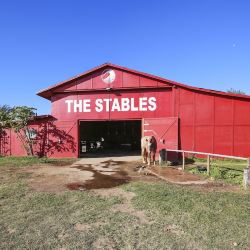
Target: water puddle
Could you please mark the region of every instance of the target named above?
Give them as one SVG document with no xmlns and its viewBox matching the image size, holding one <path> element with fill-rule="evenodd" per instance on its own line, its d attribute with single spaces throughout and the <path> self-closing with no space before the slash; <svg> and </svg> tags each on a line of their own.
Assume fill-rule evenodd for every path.
<svg viewBox="0 0 250 250">
<path fill-rule="evenodd" d="M 68 184 L 67 183 L 67 188 L 71 190 L 79 190 L 83 191 L 84 190 L 96 189 L 105 188 L 110 188 L 118 186 L 129 182 L 131 178 L 128 175 L 128 173 L 122 170 L 117 167 L 121 162 L 108 161 L 100 163 L 100 166 L 88 164 L 84 165 L 77 165 L 73 167 L 76 168 L 82 171 L 88 171 L 93 173 L 93 179 L 85 181 L 86 182 L 76 182 Z"/>
</svg>

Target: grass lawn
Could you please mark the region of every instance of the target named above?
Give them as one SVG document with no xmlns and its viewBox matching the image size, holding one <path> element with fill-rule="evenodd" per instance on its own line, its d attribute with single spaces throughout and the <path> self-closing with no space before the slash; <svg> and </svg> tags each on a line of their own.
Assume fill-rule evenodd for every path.
<svg viewBox="0 0 250 250">
<path fill-rule="evenodd" d="M 0 167 L 12 167 L 10 166 L 17 167 L 22 167 L 29 166 L 46 164 L 47 165 L 55 165 L 60 166 L 69 165 L 75 162 L 77 160 L 74 158 L 59 158 L 61 159 L 53 158 L 49 158 L 43 157 L 45 158 L 31 157 L 0 157 Z"/>
<path fill-rule="evenodd" d="M 206 159 L 204 159 L 194 158 L 194 165 L 188 166 L 187 170 L 192 173 L 199 174 L 206 177 L 211 177 L 216 180 L 222 180 L 227 183 L 231 184 L 242 185 L 243 181 L 243 171 L 247 164 L 246 161 L 240 160 L 232 160 L 226 159 L 222 160 L 218 159 L 211 159 L 211 161 L 210 176 L 207 175 L 207 172 L 205 168 L 201 169 L 197 168 L 197 166 L 201 166 L 206 167 Z"/>
<path fill-rule="evenodd" d="M 29 165 L 44 164 L 43 160 L 20 159 L 20 164 L 18 159 L 0 158 L 0 249 L 111 249 L 220 249 L 249 249 L 250 243 L 250 192 L 233 193 L 219 192 L 206 192 L 196 191 L 190 187 L 182 187 L 165 183 L 155 183 L 133 182 L 119 187 L 126 193 L 134 193 L 135 197 L 131 201 L 134 210 L 140 213 L 144 213 L 148 222 L 143 223 L 135 213 L 118 211 L 113 208 L 126 203 L 123 196 L 98 196 L 92 191 L 67 191 L 55 194 L 34 192 L 28 185 L 28 180 L 32 177 L 30 173 L 17 171 Z M 63 160 L 48 160 L 50 164 L 62 164 Z"/>
</svg>

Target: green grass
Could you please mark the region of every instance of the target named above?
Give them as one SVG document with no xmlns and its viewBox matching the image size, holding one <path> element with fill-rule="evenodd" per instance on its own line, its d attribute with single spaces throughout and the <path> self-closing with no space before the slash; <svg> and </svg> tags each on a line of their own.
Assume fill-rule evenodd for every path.
<svg viewBox="0 0 250 250">
<path fill-rule="evenodd" d="M 238 243 L 236 249 L 249 249 L 250 241 L 250 193 L 199 192 L 187 187 L 181 187 L 164 183 L 152 183 L 134 182 L 120 187 L 125 190 L 136 194 L 132 201 L 134 208 L 140 211 L 144 211 L 148 219 L 151 223 L 143 225 L 137 217 L 128 213 L 116 212 L 112 209 L 115 205 L 123 202 L 122 197 L 115 197 L 103 198 L 95 195 L 90 191 L 83 192 L 77 191 L 68 191 L 57 194 L 35 192 L 29 188 L 27 182 L 31 176 L 14 170 L 19 168 L 19 165 L 0 167 L 0 249 L 95 249 L 99 238 L 100 249 L 207 249 L 235 249 L 234 243 Z M 77 223 L 91 225 L 87 230 L 78 231 L 73 228 Z M 165 230 L 170 227 L 175 230 Z"/>
<path fill-rule="evenodd" d="M 6 166 L 19 167 L 31 166 L 36 165 L 47 164 L 54 165 L 59 165 L 63 166 L 65 165 L 69 165 L 75 162 L 77 160 L 74 158 L 50 158 L 42 157 L 44 158 L 32 157 L 0 157 L 0 167 Z"/>
<path fill-rule="evenodd" d="M 211 177 L 216 180 L 221 180 L 229 184 L 242 185 L 243 179 L 243 171 L 245 167 L 246 169 L 246 161 L 238 160 L 230 160 L 224 159 L 226 160 L 212 159 L 211 161 L 210 174 L 208 177 L 207 171 L 201 170 L 198 169 L 197 166 L 201 166 L 206 167 L 206 159 L 203 159 L 193 158 L 195 166 L 192 165 L 187 168 L 187 172 L 188 171 L 195 174 L 199 174 L 203 176 L 208 178 Z"/>
<path fill-rule="evenodd" d="M 180 237 L 172 236 L 176 241 L 172 243 L 172 249 L 233 249 L 233 243 L 237 242 L 239 249 L 249 249 L 250 240 L 247 235 L 250 228 L 250 195 L 245 195 L 230 193 L 211 192 L 205 193 L 196 192 L 185 187 L 181 187 L 165 184 L 146 184 L 138 183 L 133 185 L 128 186 L 127 190 L 136 192 L 137 197 L 134 201 L 135 206 L 140 209 L 145 209 L 155 220 L 162 234 L 162 232 L 162 227 L 167 224 L 175 224 L 185 232 Z M 160 239 L 161 243 L 165 240 Z M 163 233 L 163 238 L 166 236 Z"/>
</svg>

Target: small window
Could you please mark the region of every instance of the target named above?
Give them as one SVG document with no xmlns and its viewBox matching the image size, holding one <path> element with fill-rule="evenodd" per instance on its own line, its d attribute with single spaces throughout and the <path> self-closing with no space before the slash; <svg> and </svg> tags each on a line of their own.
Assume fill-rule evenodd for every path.
<svg viewBox="0 0 250 250">
<path fill-rule="evenodd" d="M 29 129 L 26 131 L 26 133 L 27 139 L 28 137 L 31 141 L 32 140 L 36 139 L 37 135 L 37 131 L 33 128 Z"/>
</svg>

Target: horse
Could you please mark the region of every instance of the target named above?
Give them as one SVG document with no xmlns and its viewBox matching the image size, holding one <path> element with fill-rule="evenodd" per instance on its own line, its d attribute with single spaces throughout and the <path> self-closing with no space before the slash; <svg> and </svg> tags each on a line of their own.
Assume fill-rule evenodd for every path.
<svg viewBox="0 0 250 250">
<path fill-rule="evenodd" d="M 143 136 L 141 140 L 141 148 L 143 163 L 145 163 L 149 165 L 151 164 L 151 160 L 152 160 L 154 165 L 155 165 L 155 156 L 157 148 L 157 142 L 154 136 Z"/>
</svg>

